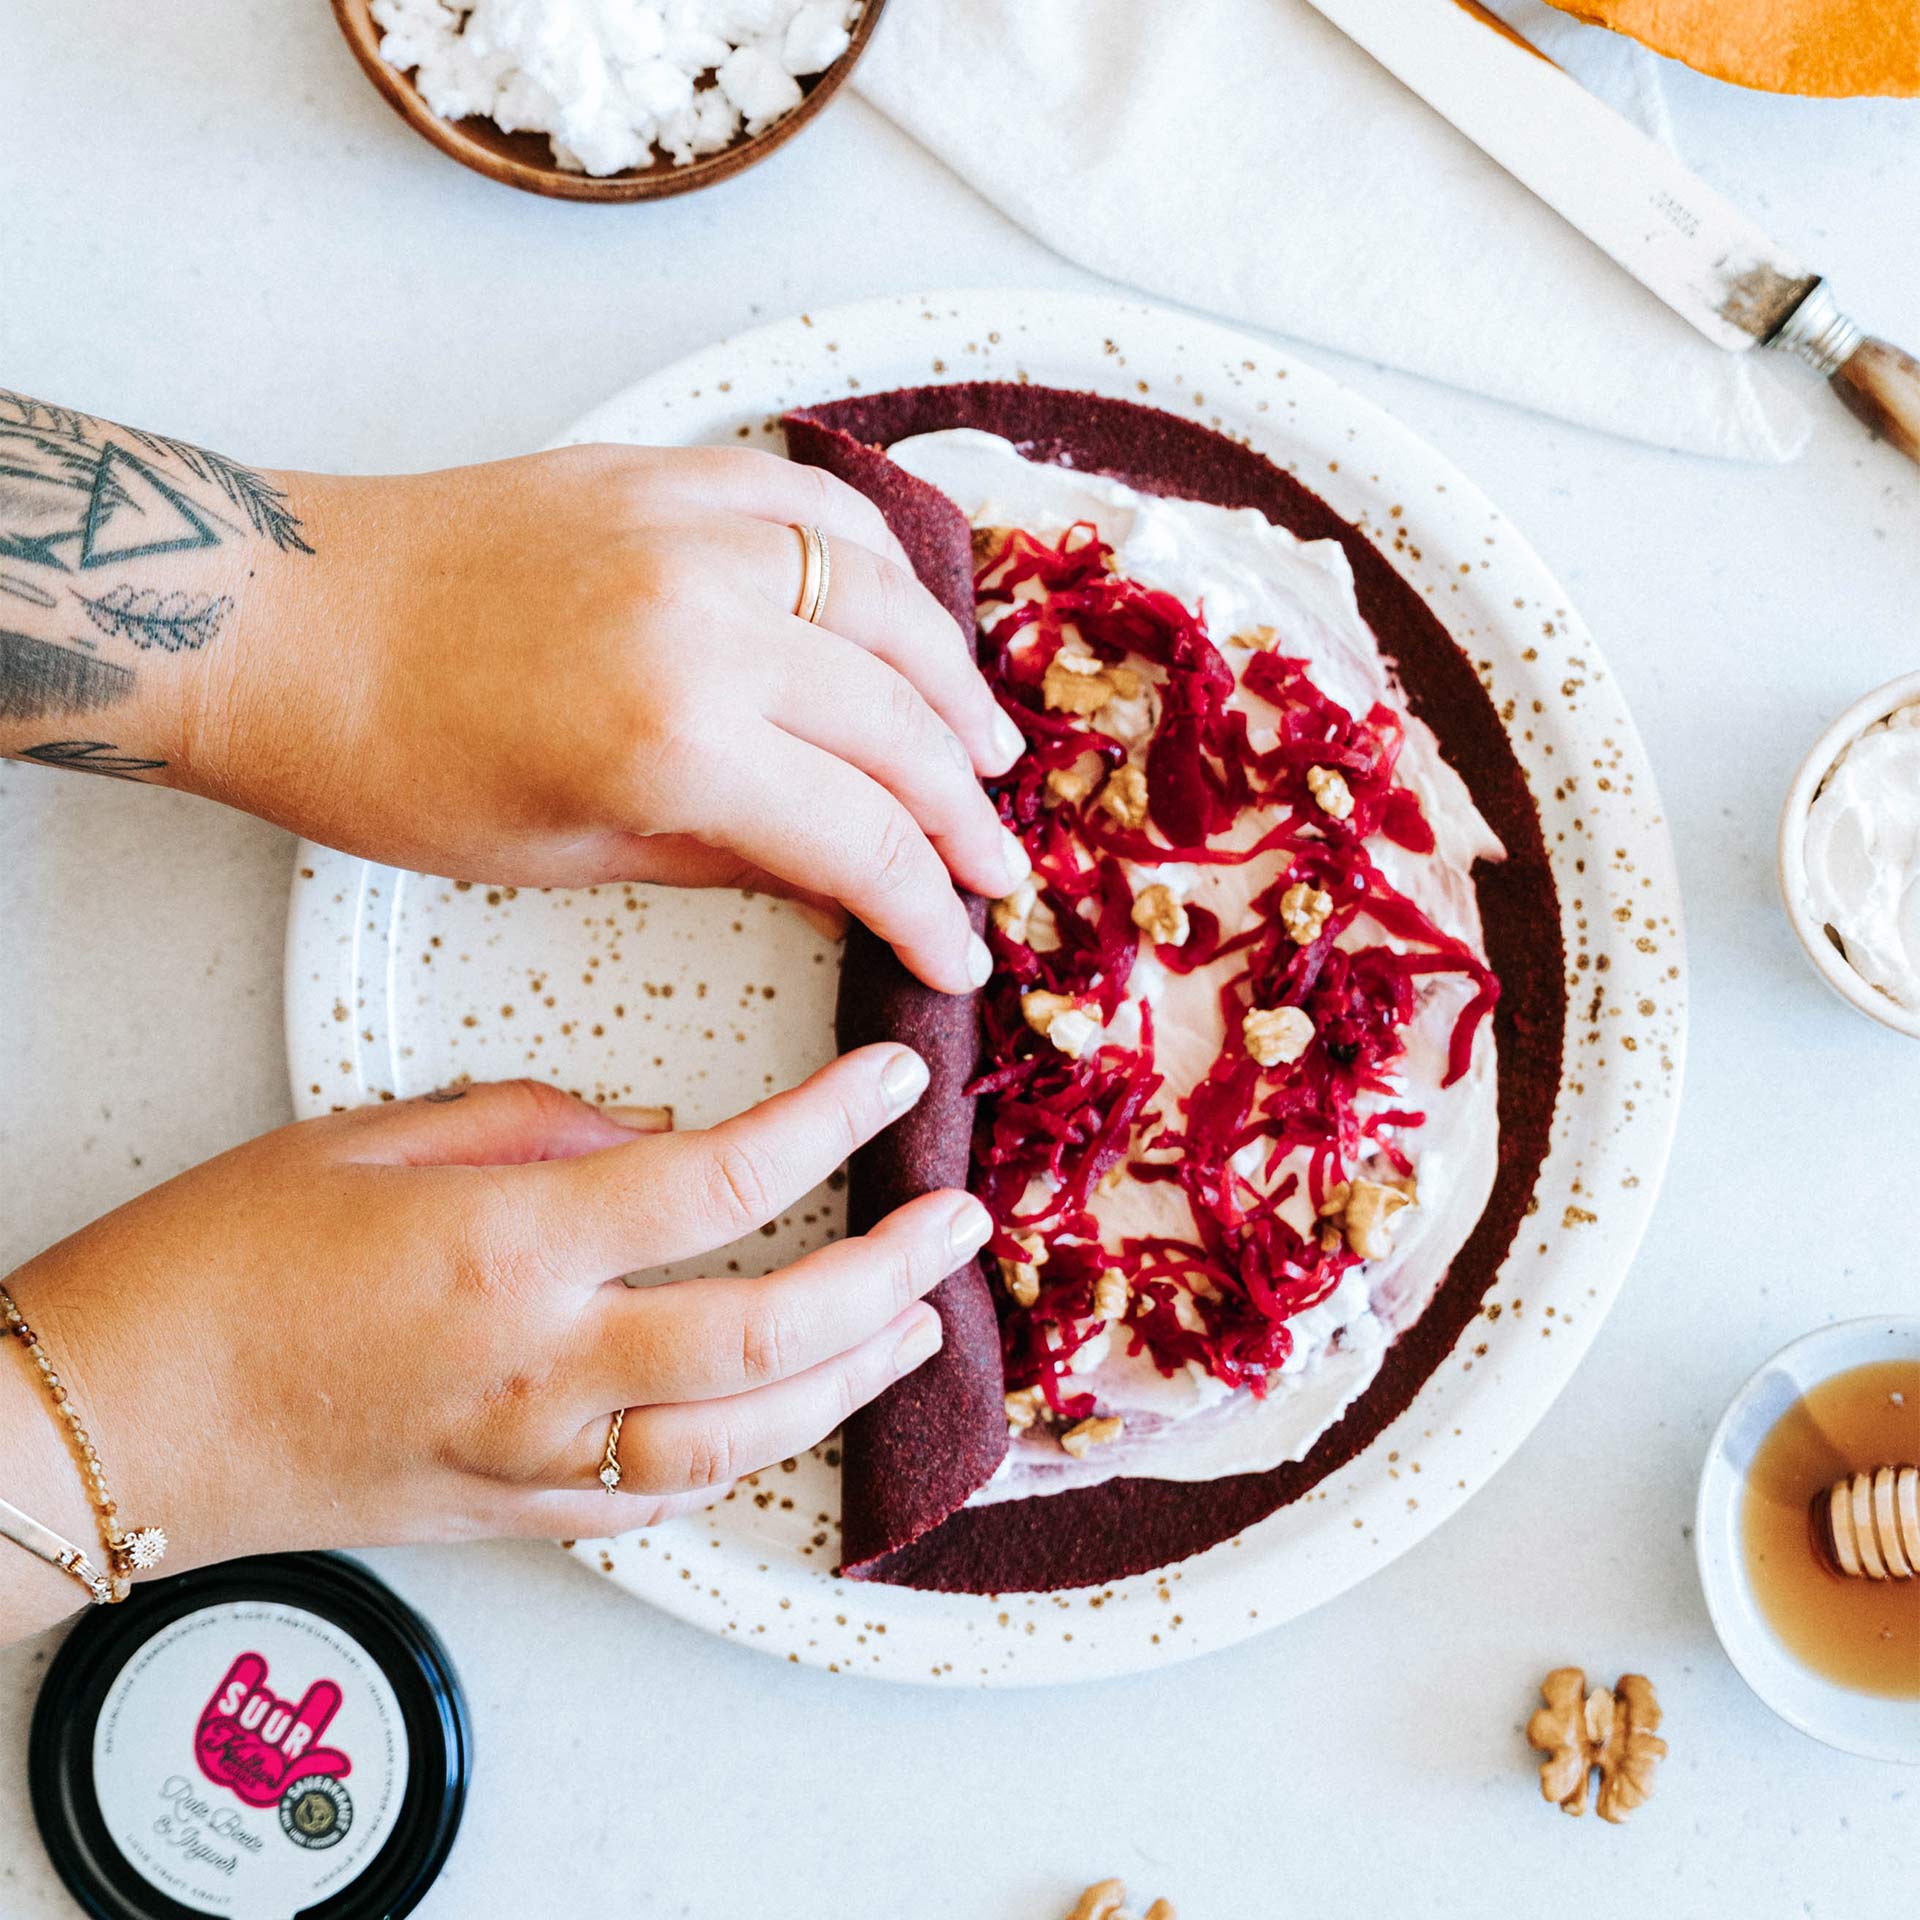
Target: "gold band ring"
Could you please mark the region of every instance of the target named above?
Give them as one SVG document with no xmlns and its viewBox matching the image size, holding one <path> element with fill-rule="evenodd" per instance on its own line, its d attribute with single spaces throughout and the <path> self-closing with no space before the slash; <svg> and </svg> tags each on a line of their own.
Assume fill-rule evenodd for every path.
<svg viewBox="0 0 1920 1920">
<path fill-rule="evenodd" d="M 800 538 L 802 549 L 802 578 L 794 611 L 796 616 L 810 623 L 819 623 L 824 612 L 830 587 L 831 562 L 827 541 L 818 528 L 811 525 L 795 523 L 793 529 Z"/>
<path fill-rule="evenodd" d="M 618 1457 L 618 1445 L 624 1420 L 624 1408 L 614 1412 L 611 1417 L 603 1458 L 598 1477 L 605 1491 L 610 1495 L 617 1491 L 622 1479 L 622 1471 Z"/>
</svg>

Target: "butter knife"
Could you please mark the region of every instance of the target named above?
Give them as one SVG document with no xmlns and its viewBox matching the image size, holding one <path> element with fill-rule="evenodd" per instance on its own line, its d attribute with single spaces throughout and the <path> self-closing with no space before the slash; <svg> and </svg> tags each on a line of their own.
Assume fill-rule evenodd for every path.
<svg viewBox="0 0 1920 1920">
<path fill-rule="evenodd" d="M 1683 166 L 1668 150 L 1590 93 L 1516 31 L 1474 0 L 1311 0 L 1320 13 L 1715 345 L 1736 353 L 1760 345 L 1793 355 L 1815 369 L 1856 417 L 1908 457 L 1920 462 L 1920 362 L 1896 346 L 1868 335 L 1843 313 L 1826 282 Z"/>
</svg>

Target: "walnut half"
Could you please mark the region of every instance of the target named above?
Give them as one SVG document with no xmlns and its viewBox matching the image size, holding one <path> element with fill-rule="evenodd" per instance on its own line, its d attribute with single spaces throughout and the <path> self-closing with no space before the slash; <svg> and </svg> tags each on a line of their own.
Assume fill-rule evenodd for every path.
<svg viewBox="0 0 1920 1920">
<path fill-rule="evenodd" d="M 1641 1674 L 1622 1675 L 1615 1689 L 1586 1691 L 1584 1671 L 1569 1666 L 1551 1672 L 1540 1686 L 1545 1705 L 1532 1715 L 1526 1728 L 1529 1745 L 1549 1756 L 1539 1769 L 1543 1796 L 1577 1818 L 1584 1813 L 1589 1774 L 1597 1768 L 1601 1777 L 1594 1804 L 1601 1818 L 1617 1824 L 1650 1797 L 1658 1761 L 1668 1753 L 1667 1743 L 1656 1735 L 1662 1716 L 1652 1684 Z"/>
<path fill-rule="evenodd" d="M 1123 1882 L 1115 1877 L 1087 1886 L 1065 1920 L 1132 1920 L 1126 1906 L 1126 1890 Z M 1165 1899 L 1156 1899 L 1143 1915 L 1141 1920 L 1178 1920 L 1174 1907 Z"/>
<path fill-rule="evenodd" d="M 1117 1441 L 1124 1431 L 1124 1422 L 1119 1416 L 1096 1416 L 1078 1422 L 1061 1434 L 1061 1444 L 1064 1450 L 1077 1459 L 1084 1459 L 1093 1448 Z"/>
<path fill-rule="evenodd" d="M 1184 946 L 1191 931 L 1190 920 L 1183 904 L 1165 884 L 1153 884 L 1144 888 L 1134 898 L 1131 910 L 1131 922 L 1155 945 Z"/>
<path fill-rule="evenodd" d="M 1287 1007 L 1248 1010 L 1242 1021 L 1243 1042 L 1250 1057 L 1260 1066 L 1269 1067 L 1296 1062 L 1305 1053 L 1316 1035 L 1312 1019 L 1297 1007 Z"/>
<path fill-rule="evenodd" d="M 1100 794 L 1098 804 L 1123 827 L 1137 828 L 1145 822 L 1148 810 L 1148 791 L 1145 773 L 1130 762 L 1119 766 L 1109 777 Z"/>
<path fill-rule="evenodd" d="M 1280 902 L 1280 917 L 1285 931 L 1296 944 L 1307 946 L 1315 940 L 1332 912 L 1333 902 L 1329 894 L 1304 882 L 1298 882 L 1284 890 Z"/>
</svg>

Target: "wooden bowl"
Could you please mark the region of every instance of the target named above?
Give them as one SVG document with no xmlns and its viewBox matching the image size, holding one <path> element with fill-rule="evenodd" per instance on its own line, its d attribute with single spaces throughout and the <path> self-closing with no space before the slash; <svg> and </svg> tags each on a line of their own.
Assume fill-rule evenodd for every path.
<svg viewBox="0 0 1920 1920">
<path fill-rule="evenodd" d="M 410 77 L 380 57 L 381 31 L 370 15 L 369 0 L 331 0 L 335 17 L 360 67 L 385 100 L 418 134 L 458 161 L 489 178 L 529 192 L 577 201 L 616 202 L 661 199 L 717 183 L 759 162 L 800 132 L 833 96 L 870 41 L 886 0 L 866 0 L 846 51 L 825 71 L 800 82 L 805 95 L 799 105 L 755 136 L 741 136 L 725 149 L 676 166 L 662 154 L 652 168 L 598 177 L 564 170 L 554 161 L 547 135 L 531 132 L 507 133 L 481 115 L 450 123 L 431 112 Z"/>
</svg>

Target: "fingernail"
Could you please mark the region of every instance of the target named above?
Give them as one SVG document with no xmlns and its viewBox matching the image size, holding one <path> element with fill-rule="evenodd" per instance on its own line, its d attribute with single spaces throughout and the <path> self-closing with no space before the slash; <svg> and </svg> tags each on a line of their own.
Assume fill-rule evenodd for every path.
<svg viewBox="0 0 1920 1920">
<path fill-rule="evenodd" d="M 671 1132 L 674 1128 L 674 1109 L 671 1105 L 661 1106 L 630 1106 L 609 1105 L 599 1108 L 600 1114 L 632 1132 L 652 1134 Z"/>
<path fill-rule="evenodd" d="M 1003 768 L 1010 766 L 1025 749 L 1025 738 L 1019 726 L 1002 710 L 997 710 L 992 731 L 993 744 Z"/>
<path fill-rule="evenodd" d="M 1032 861 L 1020 840 L 1012 831 L 1003 826 L 1001 854 L 1008 892 L 1018 886 L 1032 872 Z"/>
<path fill-rule="evenodd" d="M 992 956 L 983 939 L 978 934 L 970 934 L 967 950 L 966 971 L 969 982 L 976 988 L 985 985 L 992 972 Z"/>
<path fill-rule="evenodd" d="M 882 1071 L 880 1085 L 889 1113 L 896 1114 L 903 1113 L 915 1103 L 927 1086 L 930 1077 L 927 1064 L 921 1056 L 909 1049 L 900 1048 L 889 1060 Z"/>
<path fill-rule="evenodd" d="M 943 1329 L 938 1313 L 930 1307 L 920 1306 L 895 1350 L 893 1363 L 896 1376 L 911 1372 L 938 1350 L 942 1343 Z"/>
<path fill-rule="evenodd" d="M 984 1205 L 969 1195 L 957 1208 L 949 1226 L 949 1244 L 952 1257 L 957 1261 L 963 1261 L 977 1253 L 990 1237 L 993 1229 L 993 1220 Z"/>
</svg>

